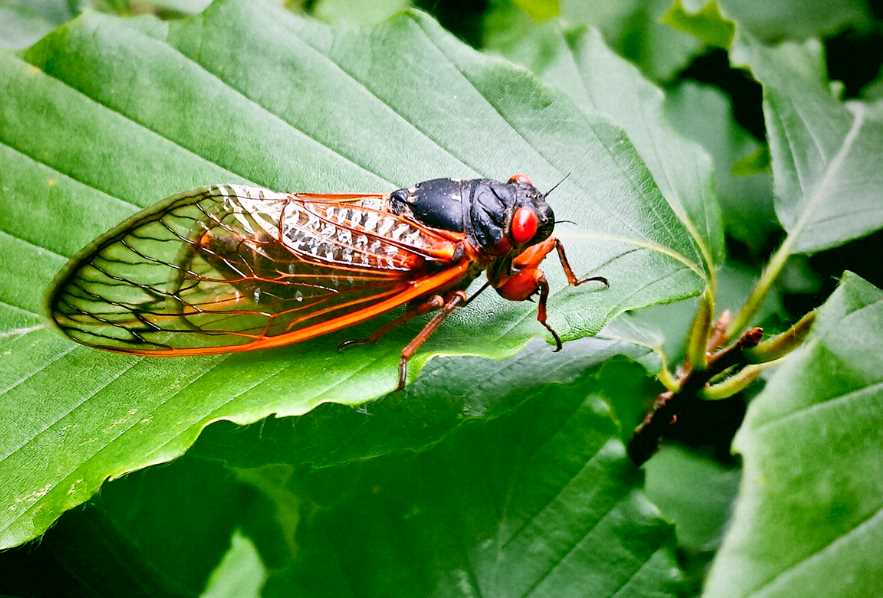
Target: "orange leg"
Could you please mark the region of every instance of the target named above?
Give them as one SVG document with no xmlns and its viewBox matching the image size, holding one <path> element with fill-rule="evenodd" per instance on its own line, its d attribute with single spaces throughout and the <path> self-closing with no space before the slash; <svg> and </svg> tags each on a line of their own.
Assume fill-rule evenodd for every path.
<svg viewBox="0 0 883 598">
<path fill-rule="evenodd" d="M 358 339 L 349 339 L 342 342 L 338 347 L 338 351 L 342 351 L 353 346 L 367 344 L 374 344 L 387 333 L 396 327 L 401 325 L 416 317 L 441 308 L 444 306 L 444 299 L 439 295 L 433 295 L 423 302 L 409 309 L 397 317 L 383 325 L 370 335 L 366 337 Z"/>
<path fill-rule="evenodd" d="M 583 279 L 577 278 L 567 258 L 562 244 L 556 238 L 550 238 L 527 249 L 513 260 L 512 266 L 516 271 L 493 284 L 499 294 L 505 298 L 516 301 L 528 300 L 534 295 L 538 293 L 537 319 L 553 336 L 556 346 L 555 352 L 561 350 L 562 343 L 558 333 L 547 323 L 547 303 L 550 292 L 550 287 L 539 265 L 552 250 L 556 251 L 569 284 L 575 286 L 592 281 L 600 282 L 609 287 L 607 279 L 601 276 L 590 277 Z"/>
<path fill-rule="evenodd" d="M 401 390 L 405 387 L 407 379 L 407 371 L 408 361 L 428 339 L 432 334 L 455 309 L 467 301 L 467 297 L 465 291 L 455 291 L 449 295 L 446 301 L 439 312 L 435 315 L 401 352 L 398 389 Z"/>
<path fill-rule="evenodd" d="M 550 291 L 549 285 L 541 271 L 538 281 L 539 298 L 537 310 L 537 321 L 541 324 L 552 334 L 556 344 L 555 352 L 562 350 L 562 341 L 557 333 L 547 322 L 547 302 Z"/>
<path fill-rule="evenodd" d="M 558 239 L 554 239 L 555 246 L 559 259 L 568 281 L 571 286 L 578 286 L 584 283 L 594 281 L 603 283 L 607 287 L 609 288 L 609 282 L 605 277 L 601 276 L 588 277 L 583 279 L 578 279 L 572 269 L 566 256 L 563 245 Z"/>
<path fill-rule="evenodd" d="M 592 281 L 600 282 L 609 288 L 609 284 L 606 278 L 602 276 L 596 276 L 583 279 L 578 279 L 568 261 L 563 245 L 558 239 L 552 237 L 540 243 L 528 248 L 513 260 L 513 267 L 517 270 L 524 270 L 538 267 L 548 254 L 554 249 L 557 253 L 561 264 L 569 284 L 573 286 L 578 286 L 584 283 Z"/>
</svg>

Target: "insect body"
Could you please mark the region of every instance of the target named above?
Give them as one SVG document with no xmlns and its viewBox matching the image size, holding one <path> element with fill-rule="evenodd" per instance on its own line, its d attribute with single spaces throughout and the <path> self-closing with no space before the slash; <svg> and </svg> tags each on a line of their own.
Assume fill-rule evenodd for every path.
<svg viewBox="0 0 883 598">
<path fill-rule="evenodd" d="M 434 179 L 387 194 L 336 194 L 280 193 L 256 187 L 215 185 L 172 197 L 136 215 L 106 233 L 70 261 L 59 274 L 48 299 L 51 316 L 58 327 L 73 340 L 92 347 L 155 356 L 179 356 L 245 351 L 288 345 L 346 328 L 406 305 L 405 311 L 365 339 L 344 342 L 342 346 L 375 341 L 391 328 L 423 313 L 438 312 L 402 351 L 398 386 L 405 385 L 408 359 L 454 309 L 469 302 L 464 289 L 484 271 L 489 279 L 479 292 L 491 286 L 507 300 L 522 301 L 539 294 L 538 320 L 552 333 L 558 350 L 562 341 L 545 321 L 549 286 L 538 264 L 555 249 L 571 285 L 593 280 L 608 284 L 602 276 L 579 280 L 569 266 L 561 243 L 551 236 L 555 223 L 551 207 L 525 175 L 515 175 L 507 181 Z"/>
</svg>

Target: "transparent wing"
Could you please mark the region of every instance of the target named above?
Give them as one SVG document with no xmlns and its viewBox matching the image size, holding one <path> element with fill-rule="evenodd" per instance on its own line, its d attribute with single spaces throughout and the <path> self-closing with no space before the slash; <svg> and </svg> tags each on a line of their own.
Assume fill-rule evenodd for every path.
<svg viewBox="0 0 883 598">
<path fill-rule="evenodd" d="M 171 197 L 114 228 L 74 258 L 59 275 L 48 301 L 53 320 L 70 338 L 87 345 L 113 350 L 160 355 L 177 355 L 249 350 L 297 342 L 355 324 L 466 276 L 467 266 L 454 264 L 456 240 L 387 212 L 383 195 L 316 195 L 279 193 L 255 187 L 217 185 Z"/>
</svg>

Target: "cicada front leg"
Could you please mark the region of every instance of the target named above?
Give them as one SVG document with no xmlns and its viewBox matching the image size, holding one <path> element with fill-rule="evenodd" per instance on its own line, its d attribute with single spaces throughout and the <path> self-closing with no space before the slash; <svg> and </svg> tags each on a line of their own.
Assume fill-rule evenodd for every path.
<svg viewBox="0 0 883 598">
<path fill-rule="evenodd" d="M 580 279 L 575 274 L 567 259 L 563 246 L 560 241 L 554 238 L 550 238 L 527 249 L 513 260 L 512 265 L 513 272 L 492 282 L 493 286 L 502 297 L 515 301 L 530 300 L 534 295 L 538 295 L 537 319 L 553 336 L 556 346 L 555 351 L 561 351 L 562 343 L 560 337 L 547 321 L 547 303 L 550 292 L 549 284 L 539 266 L 551 251 L 556 250 L 567 280 L 571 286 L 577 286 L 589 282 L 600 282 L 609 288 L 608 280 L 602 276 L 596 276 Z"/>
</svg>

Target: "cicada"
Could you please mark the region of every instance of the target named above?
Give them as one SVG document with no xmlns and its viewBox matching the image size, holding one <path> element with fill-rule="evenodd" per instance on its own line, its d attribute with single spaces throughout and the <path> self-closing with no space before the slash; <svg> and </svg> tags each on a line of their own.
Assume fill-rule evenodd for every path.
<svg viewBox="0 0 883 598">
<path fill-rule="evenodd" d="M 241 185 L 216 185 L 169 197 L 108 231 L 73 258 L 58 275 L 49 296 L 49 309 L 56 326 L 74 341 L 99 349 L 153 356 L 181 356 L 250 351 L 298 343 L 351 327 L 401 307 L 405 309 L 366 338 L 343 342 L 342 347 L 378 340 L 384 333 L 414 317 L 436 312 L 400 354 L 399 387 L 405 386 L 408 360 L 454 310 L 472 301 L 465 289 L 483 272 L 488 279 L 478 292 L 492 286 L 505 300 L 522 301 L 537 297 L 537 318 L 561 349 L 560 337 L 545 320 L 550 287 L 539 265 L 548 253 L 556 251 L 570 285 L 594 281 L 608 285 L 602 276 L 578 279 L 569 264 L 562 244 L 552 236 L 555 220 L 546 194 L 540 192 L 526 175 L 516 174 L 505 183 L 488 179 L 458 180 L 446 178 L 429 180 L 385 194 L 341 194 L 285 193 Z"/>
</svg>

